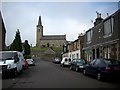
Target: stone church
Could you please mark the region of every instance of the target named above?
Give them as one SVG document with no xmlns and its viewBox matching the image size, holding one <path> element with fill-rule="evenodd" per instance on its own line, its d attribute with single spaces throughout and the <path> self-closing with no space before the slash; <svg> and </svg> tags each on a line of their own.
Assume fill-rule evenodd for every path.
<svg viewBox="0 0 120 90">
<path fill-rule="evenodd" d="M 41 16 L 39 16 L 38 25 L 35 27 L 37 28 L 36 35 L 36 46 L 39 47 L 43 46 L 44 47 L 62 47 L 65 42 L 66 42 L 66 35 L 43 35 L 43 27 L 41 19 Z"/>
</svg>

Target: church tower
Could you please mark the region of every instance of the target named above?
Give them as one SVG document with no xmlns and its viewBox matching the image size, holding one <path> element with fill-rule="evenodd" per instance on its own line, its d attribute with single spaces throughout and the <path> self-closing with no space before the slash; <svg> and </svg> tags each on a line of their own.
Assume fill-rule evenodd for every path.
<svg viewBox="0 0 120 90">
<path fill-rule="evenodd" d="M 36 46 L 40 46 L 40 40 L 42 39 L 43 35 L 43 28 L 41 18 L 41 16 L 39 16 L 38 25 L 36 27 L 37 31 L 36 34 L 37 32 L 36 37 Z"/>
</svg>

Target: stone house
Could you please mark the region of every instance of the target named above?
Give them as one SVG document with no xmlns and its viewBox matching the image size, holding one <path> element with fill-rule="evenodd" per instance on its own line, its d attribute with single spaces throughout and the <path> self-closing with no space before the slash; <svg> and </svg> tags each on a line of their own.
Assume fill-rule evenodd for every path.
<svg viewBox="0 0 120 90">
<path fill-rule="evenodd" d="M 84 58 L 85 59 L 88 61 L 90 61 L 96 58 L 108 58 L 118 60 L 120 60 L 120 9 L 116 11 L 116 12 L 104 19 L 101 18 L 101 14 L 97 13 L 97 17 L 94 23 L 94 27 L 93 27 L 87 31 L 86 32 L 84 40 L 84 44 L 83 48 Z"/>
<path fill-rule="evenodd" d="M 83 58 L 82 48 L 83 48 L 84 35 L 82 34 L 81 33 L 78 37 L 78 39 L 77 39 L 72 42 L 71 42 L 64 44 L 63 49 L 63 57 L 65 57 L 66 56 L 71 58 L 72 60 L 78 58 L 80 59 Z"/>
</svg>

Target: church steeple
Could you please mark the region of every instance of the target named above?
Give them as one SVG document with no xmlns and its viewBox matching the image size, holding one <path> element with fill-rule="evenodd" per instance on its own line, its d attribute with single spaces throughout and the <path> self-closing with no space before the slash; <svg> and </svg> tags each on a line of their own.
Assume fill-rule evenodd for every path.
<svg viewBox="0 0 120 90">
<path fill-rule="evenodd" d="M 39 16 L 38 25 L 42 25 L 41 16 Z"/>
<path fill-rule="evenodd" d="M 37 31 L 36 29 L 36 40 L 37 38 L 36 42 L 36 46 L 39 46 L 40 44 L 40 40 L 42 39 L 43 35 L 43 28 L 41 18 L 41 16 L 39 16 L 38 25 L 36 27 Z"/>
</svg>

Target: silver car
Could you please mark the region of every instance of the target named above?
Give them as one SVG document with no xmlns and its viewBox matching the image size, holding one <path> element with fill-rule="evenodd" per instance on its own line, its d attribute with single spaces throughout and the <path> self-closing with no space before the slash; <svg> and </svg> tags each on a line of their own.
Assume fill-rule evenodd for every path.
<svg viewBox="0 0 120 90">
<path fill-rule="evenodd" d="M 26 60 L 28 63 L 28 65 L 33 65 L 34 67 L 35 63 L 33 59 L 26 59 Z"/>
</svg>

